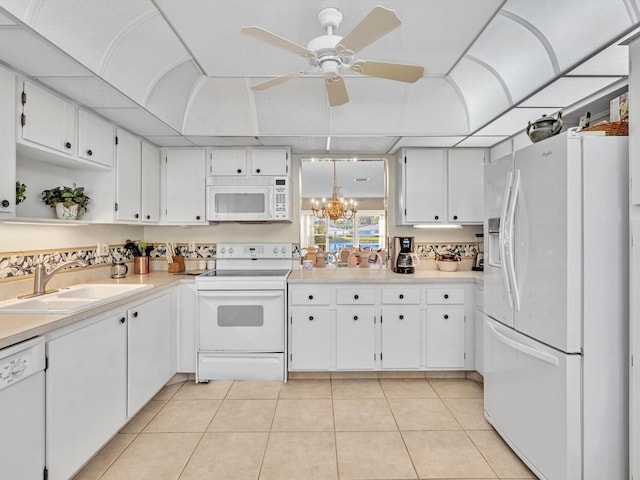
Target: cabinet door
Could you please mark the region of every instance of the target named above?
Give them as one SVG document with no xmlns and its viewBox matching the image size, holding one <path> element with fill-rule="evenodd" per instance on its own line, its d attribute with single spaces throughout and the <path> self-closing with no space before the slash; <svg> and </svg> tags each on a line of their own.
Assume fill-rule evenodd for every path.
<svg viewBox="0 0 640 480">
<path fill-rule="evenodd" d="M 85 159 L 113 168 L 115 153 L 115 128 L 113 124 L 101 118 L 91 114 L 83 110 L 79 110 L 78 115 L 78 156 Z"/>
<path fill-rule="evenodd" d="M 443 307 L 431 307 L 427 309 L 426 347 L 427 361 L 427 368 L 465 368 L 465 311 L 463 306 L 445 306 Z"/>
<path fill-rule="evenodd" d="M 237 176 L 243 176 L 247 175 L 247 150 L 244 148 L 239 148 L 235 149 L 231 148 L 224 148 L 222 149 L 212 149 L 210 155 L 210 159 L 208 167 L 208 174 L 211 176 L 224 176 L 228 175 Z"/>
<path fill-rule="evenodd" d="M 127 350 L 128 356 L 128 385 L 127 416 L 131 417 L 151 399 L 165 384 L 175 372 L 175 361 L 172 361 L 171 334 L 171 301 L 170 294 L 164 295 L 135 306 L 127 310 L 128 328 Z"/>
<path fill-rule="evenodd" d="M 166 199 L 166 222 L 171 223 L 206 223 L 205 210 L 205 151 L 200 149 L 192 150 L 166 150 Z"/>
<path fill-rule="evenodd" d="M 336 363 L 337 369 L 360 370 L 374 370 L 376 354 L 375 349 L 375 312 L 373 308 L 359 308 L 341 307 L 337 313 L 336 344 Z"/>
<path fill-rule="evenodd" d="M 160 153 L 158 148 L 148 142 L 142 141 L 141 156 L 141 206 L 142 222 L 155 223 L 159 222 L 160 216 Z"/>
<path fill-rule="evenodd" d="M 76 152 L 75 123 L 75 106 L 57 96 L 26 80 L 23 85 L 23 114 L 22 139 L 43 146 L 71 155 Z"/>
<path fill-rule="evenodd" d="M 289 367 L 293 370 L 328 370 L 330 363 L 330 310 L 314 308 L 296 308 L 291 310 L 289 331 L 290 343 L 290 358 Z"/>
<path fill-rule="evenodd" d="M 179 284 L 177 287 L 178 306 L 177 321 L 177 371 L 183 373 L 195 373 L 196 367 L 196 295 L 195 284 Z"/>
<path fill-rule="evenodd" d="M 444 165 L 445 151 L 438 149 L 412 149 L 405 152 L 403 168 L 404 196 L 405 202 L 404 217 L 405 223 L 411 224 L 416 223 L 441 223 L 446 221 L 444 189 L 445 174 Z"/>
<path fill-rule="evenodd" d="M 15 214 L 16 150 L 15 137 L 16 130 L 15 115 L 15 75 L 8 70 L 0 67 L 0 169 L 3 173 L 0 176 L 0 219 L 13 218 Z"/>
<path fill-rule="evenodd" d="M 47 342 L 48 368 L 46 372 L 46 463 L 50 480 L 67 480 L 119 430 L 126 420 L 127 357 L 126 346 L 126 318 L 124 314 L 109 315 L 97 322 L 61 337 Z"/>
<path fill-rule="evenodd" d="M 485 151 L 481 149 L 457 149 L 448 151 L 448 221 L 454 223 L 482 223 L 484 211 L 484 167 Z"/>
<path fill-rule="evenodd" d="M 420 337 L 420 307 L 389 307 L 382 310 L 382 369 L 418 369 L 420 365 L 421 342 Z"/>
<path fill-rule="evenodd" d="M 141 140 L 125 131 L 119 129 L 118 134 L 116 174 L 117 179 L 116 184 L 116 196 L 117 208 L 115 214 L 116 220 L 131 221 L 140 221 L 140 201 L 141 197 L 140 188 L 141 162 Z"/>
<path fill-rule="evenodd" d="M 289 172 L 289 150 L 286 148 L 251 148 L 251 175 L 288 176 Z"/>
</svg>

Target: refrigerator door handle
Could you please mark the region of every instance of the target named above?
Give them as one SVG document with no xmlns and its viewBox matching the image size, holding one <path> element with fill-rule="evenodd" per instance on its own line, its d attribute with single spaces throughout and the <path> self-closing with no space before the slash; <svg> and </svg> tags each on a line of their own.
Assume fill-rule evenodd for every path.
<svg viewBox="0 0 640 480">
<path fill-rule="evenodd" d="M 500 342 L 507 345 L 516 350 L 558 367 L 559 362 L 557 358 L 549 354 L 518 342 L 500 333 L 494 326 L 487 322 L 486 323 L 487 327 L 489 328 L 492 335 Z"/>
<path fill-rule="evenodd" d="M 513 298 L 511 292 L 512 288 L 507 269 L 507 247 L 509 240 L 507 220 L 507 215 L 513 179 L 512 172 L 507 173 L 506 185 L 504 193 L 499 231 L 498 234 L 498 242 L 500 250 L 501 266 L 500 266 L 507 291 L 507 296 L 509 303 L 509 307 L 513 309 Z"/>
<path fill-rule="evenodd" d="M 510 281 L 512 296 L 516 311 L 520 311 L 520 298 L 516 275 L 514 260 L 515 253 L 514 230 L 516 205 L 519 193 L 520 181 L 520 170 L 515 170 L 508 211 L 508 232 L 507 236 L 508 250 L 508 254 L 505 262 Z"/>
</svg>

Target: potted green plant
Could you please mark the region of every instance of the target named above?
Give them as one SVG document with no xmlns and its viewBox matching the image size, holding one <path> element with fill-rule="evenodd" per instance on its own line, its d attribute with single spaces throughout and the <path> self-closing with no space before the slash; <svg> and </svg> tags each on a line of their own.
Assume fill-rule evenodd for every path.
<svg viewBox="0 0 640 480">
<path fill-rule="evenodd" d="M 21 181 L 16 181 L 16 205 L 20 204 L 22 202 L 26 199 L 26 188 L 27 188 L 26 184 L 19 182 Z"/>
<path fill-rule="evenodd" d="M 74 182 L 73 187 L 62 186 L 42 191 L 42 201 L 47 205 L 55 209 L 58 218 L 68 220 L 75 220 L 80 212 L 87 212 L 87 206 L 90 199 L 84 191 L 84 187 L 77 187 Z"/>
</svg>

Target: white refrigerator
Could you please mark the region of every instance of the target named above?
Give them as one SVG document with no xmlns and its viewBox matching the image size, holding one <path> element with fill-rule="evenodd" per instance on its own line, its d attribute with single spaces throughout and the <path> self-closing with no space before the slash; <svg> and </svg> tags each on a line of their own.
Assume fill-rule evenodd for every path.
<svg viewBox="0 0 640 480">
<path fill-rule="evenodd" d="M 622 480 L 628 477 L 628 137 L 584 136 L 566 133 L 545 140 L 485 166 L 485 235 L 486 241 L 484 301 L 484 415 L 505 440 L 539 478 L 549 480 Z"/>
</svg>

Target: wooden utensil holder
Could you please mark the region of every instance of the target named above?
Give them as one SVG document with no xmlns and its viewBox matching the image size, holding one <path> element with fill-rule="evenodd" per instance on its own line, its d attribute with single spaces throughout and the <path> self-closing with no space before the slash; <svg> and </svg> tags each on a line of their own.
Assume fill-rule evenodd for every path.
<svg viewBox="0 0 640 480">
<path fill-rule="evenodd" d="M 185 265 L 184 258 L 181 254 L 179 255 L 172 256 L 173 262 L 174 263 L 168 263 L 168 272 L 171 273 L 177 273 L 185 271 Z"/>
</svg>

